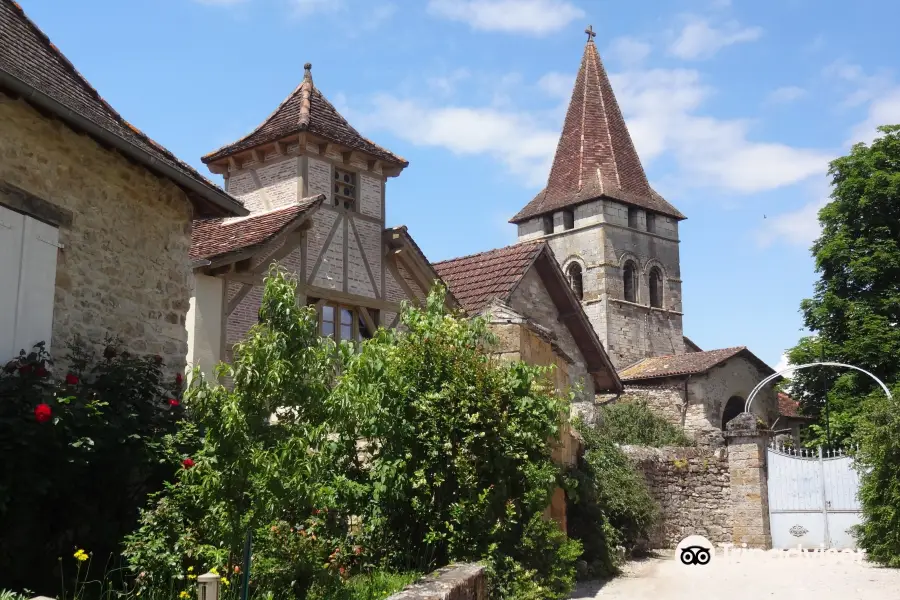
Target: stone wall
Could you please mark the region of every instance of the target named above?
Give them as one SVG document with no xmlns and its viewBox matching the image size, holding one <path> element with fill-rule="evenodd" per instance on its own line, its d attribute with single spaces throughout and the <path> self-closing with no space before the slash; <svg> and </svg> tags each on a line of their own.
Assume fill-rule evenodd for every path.
<svg viewBox="0 0 900 600">
<path fill-rule="evenodd" d="M 584 397 L 591 400 L 594 396 L 594 383 L 592 378 L 588 375 L 585 362 L 580 350 L 567 326 L 560 321 L 556 306 L 535 269 L 530 269 L 526 274 L 512 295 L 509 304 L 514 310 L 526 316 L 553 333 L 561 349 L 571 360 L 569 367 L 569 375 L 571 384 L 582 384 L 584 391 Z"/>
<path fill-rule="evenodd" d="M 447 566 L 436 571 L 398 593 L 391 596 L 386 600 L 488 600 L 485 571 L 484 567 L 478 564 L 460 564 Z"/>
<path fill-rule="evenodd" d="M 651 533 L 649 542 L 651 548 L 672 548 L 688 535 L 702 535 L 715 544 L 732 542 L 732 520 L 729 458 L 725 449 L 684 448 L 659 448 L 625 447 L 625 452 L 635 463 L 647 482 L 651 494 L 658 503 L 660 510 L 660 522 Z"/>
<path fill-rule="evenodd" d="M 125 348 L 137 354 L 161 355 L 171 371 L 182 371 L 188 349 L 185 321 L 191 295 L 192 273 L 187 259 L 190 245 L 192 206 L 181 188 L 97 144 L 92 138 L 75 132 L 61 122 L 46 117 L 22 101 L 0 96 L 0 179 L 27 192 L 71 215 L 71 224 L 60 226 L 54 305 L 52 347 L 59 358 L 68 342 L 78 335 L 101 351 L 105 335 L 120 336 Z"/>
</svg>

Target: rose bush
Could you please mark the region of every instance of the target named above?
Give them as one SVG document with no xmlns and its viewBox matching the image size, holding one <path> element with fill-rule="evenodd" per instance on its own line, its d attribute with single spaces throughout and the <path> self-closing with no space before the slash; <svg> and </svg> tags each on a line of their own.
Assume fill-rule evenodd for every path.
<svg viewBox="0 0 900 600">
<path fill-rule="evenodd" d="M 70 555 L 75 544 L 86 546 L 103 556 L 116 552 L 123 535 L 135 526 L 138 510 L 150 490 L 158 489 L 170 471 L 160 445 L 161 437 L 173 433 L 184 411 L 165 402 L 166 397 L 180 397 L 180 388 L 163 373 L 163 364 L 154 357 L 136 357 L 120 351 L 112 341 L 101 359 L 88 354 L 78 342 L 71 346 L 66 361 L 72 368 L 64 373 L 54 373 L 54 364 L 43 343 L 7 362 L 0 373 L 0 538 L 0 588 L 27 589 L 53 596 L 59 591 L 58 557 Z"/>
</svg>

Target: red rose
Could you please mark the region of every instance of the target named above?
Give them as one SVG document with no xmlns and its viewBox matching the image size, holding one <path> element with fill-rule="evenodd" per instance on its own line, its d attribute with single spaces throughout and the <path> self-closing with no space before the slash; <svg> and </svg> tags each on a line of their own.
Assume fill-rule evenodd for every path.
<svg viewBox="0 0 900 600">
<path fill-rule="evenodd" d="M 19 372 L 22 374 L 26 374 L 31 372 L 33 368 L 31 364 L 27 364 L 20 367 L 19 368 Z"/>
<path fill-rule="evenodd" d="M 173 407 L 176 407 L 180 405 L 180 403 L 177 399 L 173 398 L 170 398 L 168 401 L 169 405 Z"/>
<path fill-rule="evenodd" d="M 35 372 L 38 377 L 45 377 L 48 375 L 48 371 L 42 366 L 37 368 Z"/>
<path fill-rule="evenodd" d="M 68 375 L 67 373 L 65 380 L 66 384 L 71 385 L 76 385 L 80 382 L 79 381 L 78 377 L 73 374 L 69 373 Z"/>
<path fill-rule="evenodd" d="M 195 463 L 191 458 L 187 458 L 182 461 L 182 463 L 183 467 L 187 469 L 192 468 L 195 464 Z"/>
<path fill-rule="evenodd" d="M 183 376 L 181 373 L 177 373 L 175 379 L 176 385 L 180 386 L 181 385 L 182 385 L 183 380 Z"/>
<path fill-rule="evenodd" d="M 35 418 L 38 423 L 45 423 L 51 419 L 52 415 L 51 407 L 45 403 L 41 403 L 34 409 Z"/>
</svg>

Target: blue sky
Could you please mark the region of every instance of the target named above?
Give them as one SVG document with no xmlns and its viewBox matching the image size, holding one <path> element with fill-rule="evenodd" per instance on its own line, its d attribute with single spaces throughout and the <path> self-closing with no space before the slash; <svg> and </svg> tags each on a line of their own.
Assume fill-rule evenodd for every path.
<svg viewBox="0 0 900 600">
<path fill-rule="evenodd" d="M 435 261 L 513 243 L 516 229 L 505 222 L 535 195 L 545 180 L 590 24 L 652 185 L 683 212 L 681 255 L 686 334 L 705 350 L 744 344 L 773 366 L 802 333 L 798 302 L 811 294 L 815 274 L 808 248 L 818 232 L 816 213 L 828 197 L 827 163 L 858 141 L 872 140 L 875 125 L 900 121 L 900 86 L 890 58 L 900 55 L 896 24 L 900 19 L 900 3 L 883 0 L 841 2 L 834 0 L 646 0 L 628 3 L 591 0 L 87 0 L 76 2 L 20 0 L 26 11 L 122 116 L 206 174 L 198 157 L 253 130 L 301 80 L 305 61 L 312 62 L 315 83 L 362 133 L 410 160 L 410 168 L 387 184 L 388 225 L 406 224 L 429 258 Z"/>
</svg>

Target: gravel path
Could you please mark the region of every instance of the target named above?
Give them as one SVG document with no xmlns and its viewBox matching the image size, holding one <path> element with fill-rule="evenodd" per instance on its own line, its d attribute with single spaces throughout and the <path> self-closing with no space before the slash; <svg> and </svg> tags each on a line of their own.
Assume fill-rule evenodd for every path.
<svg viewBox="0 0 900 600">
<path fill-rule="evenodd" d="M 623 575 L 605 583 L 581 584 L 571 598 L 581 600 L 597 599 L 616 600 L 704 600 L 718 598 L 733 600 L 759 600 L 769 598 L 789 598 L 795 600 L 896 600 L 900 597 L 900 570 L 880 568 L 866 563 L 847 560 L 835 561 L 833 556 L 776 558 L 761 556 L 726 561 L 717 557 L 707 566 L 684 566 L 678 563 L 672 554 L 628 564 Z"/>
</svg>

